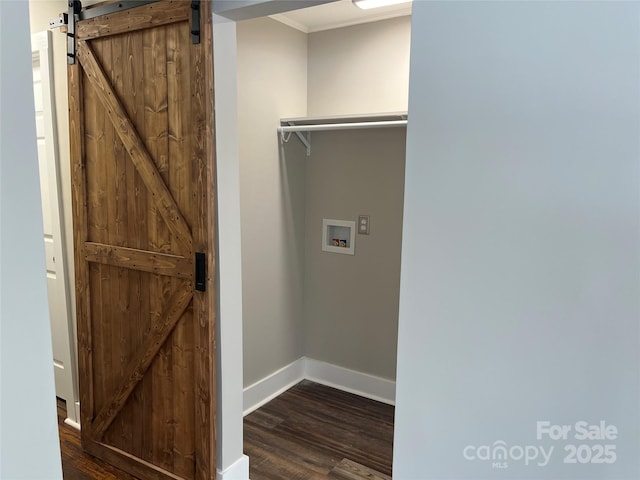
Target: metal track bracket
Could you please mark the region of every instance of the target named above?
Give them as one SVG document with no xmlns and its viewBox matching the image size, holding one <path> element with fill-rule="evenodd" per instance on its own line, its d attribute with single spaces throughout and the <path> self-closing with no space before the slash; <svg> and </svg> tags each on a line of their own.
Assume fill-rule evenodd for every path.
<svg viewBox="0 0 640 480">
<path fill-rule="evenodd" d="M 192 0 L 191 5 L 191 28 L 192 44 L 199 44 L 201 31 L 200 24 L 201 23 L 200 16 L 200 0 Z"/>
<path fill-rule="evenodd" d="M 80 12 L 81 14 L 82 5 L 80 0 L 70 0 L 68 3 L 68 16 L 67 20 L 68 24 L 67 33 L 67 60 L 70 65 L 75 63 L 76 51 L 75 30 L 76 22 L 79 18 Z"/>
<path fill-rule="evenodd" d="M 50 21 L 50 28 L 56 28 L 66 24 L 67 25 L 68 59 L 69 64 L 75 64 L 75 38 L 76 22 L 131 9 L 160 1 L 161 0 L 124 0 L 117 2 L 99 6 L 82 11 L 82 5 L 80 0 L 69 0 L 68 4 L 69 9 L 67 14 L 61 14 L 59 18 Z M 199 0 L 198 3 L 198 15 L 197 22 L 198 28 L 198 40 L 200 35 L 199 22 Z"/>
</svg>

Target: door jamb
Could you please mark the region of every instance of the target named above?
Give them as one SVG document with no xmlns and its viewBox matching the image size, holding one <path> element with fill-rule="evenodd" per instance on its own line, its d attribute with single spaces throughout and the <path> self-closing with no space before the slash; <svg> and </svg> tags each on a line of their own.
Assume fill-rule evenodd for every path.
<svg viewBox="0 0 640 480">
<path fill-rule="evenodd" d="M 47 30 L 33 34 L 31 38 L 32 47 L 32 55 L 37 56 L 40 63 L 41 78 L 43 94 L 43 105 L 47 108 L 44 114 L 45 134 L 48 138 L 46 144 L 46 153 L 47 159 L 53 159 L 53 163 L 48 164 L 50 183 L 56 187 L 50 191 L 57 197 L 57 209 L 53 213 L 55 218 L 54 225 L 54 233 L 57 237 L 57 248 L 56 255 L 59 259 L 56 270 L 64 286 L 64 300 L 66 304 L 67 318 L 65 332 L 61 332 L 68 338 L 70 365 L 65 369 L 71 377 L 72 391 L 72 398 L 67 399 L 67 417 L 64 422 L 76 429 L 80 429 L 80 406 L 79 402 L 77 362 L 75 343 L 76 336 L 72 314 L 68 268 L 68 261 L 66 253 L 66 241 L 64 228 L 63 202 L 61 184 L 61 169 L 58 145 L 58 137 L 54 96 L 54 86 L 52 70 L 53 58 L 51 32 Z"/>
</svg>

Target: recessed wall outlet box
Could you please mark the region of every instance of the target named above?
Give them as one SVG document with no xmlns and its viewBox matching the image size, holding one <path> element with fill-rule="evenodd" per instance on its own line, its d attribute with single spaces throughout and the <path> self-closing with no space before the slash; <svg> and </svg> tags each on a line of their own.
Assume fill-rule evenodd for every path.
<svg viewBox="0 0 640 480">
<path fill-rule="evenodd" d="M 333 253 L 355 255 L 355 242 L 356 222 L 352 221 L 328 219 L 323 219 L 322 232 L 322 251 Z"/>
</svg>

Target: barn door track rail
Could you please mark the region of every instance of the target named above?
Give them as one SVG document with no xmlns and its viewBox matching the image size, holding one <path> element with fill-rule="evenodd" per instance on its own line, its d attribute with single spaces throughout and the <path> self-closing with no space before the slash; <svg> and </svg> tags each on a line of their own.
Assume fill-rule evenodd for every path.
<svg viewBox="0 0 640 480">
<path fill-rule="evenodd" d="M 81 0 L 68 0 L 68 13 L 61 13 L 58 18 L 50 20 L 49 24 L 50 28 L 54 28 L 67 27 L 67 56 L 68 64 L 74 64 L 76 59 L 76 22 L 131 9 L 160 1 L 161 0 L 123 0 L 118 2 L 110 3 L 83 10 Z M 200 0 L 191 0 L 191 28 L 192 44 L 199 44 L 201 32 L 200 5 Z"/>
<path fill-rule="evenodd" d="M 282 119 L 277 131 L 280 137 L 281 143 L 288 143 L 293 132 L 306 148 L 306 155 L 311 156 L 311 132 L 316 131 L 328 131 L 358 129 L 406 127 L 408 121 L 406 112 L 398 112 L 398 113 L 357 116 L 323 117 L 290 119 Z"/>
</svg>

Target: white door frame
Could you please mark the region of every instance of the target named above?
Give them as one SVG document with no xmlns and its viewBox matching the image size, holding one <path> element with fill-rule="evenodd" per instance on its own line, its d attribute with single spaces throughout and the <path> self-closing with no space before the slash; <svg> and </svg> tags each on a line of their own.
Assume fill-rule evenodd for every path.
<svg viewBox="0 0 640 480">
<path fill-rule="evenodd" d="M 75 342 L 69 285 L 68 264 L 64 248 L 65 242 L 64 232 L 61 227 L 63 220 L 61 187 L 60 180 L 60 166 L 53 91 L 51 31 L 42 31 L 31 36 L 33 62 L 38 61 L 40 65 L 45 143 L 46 164 L 47 172 L 49 193 L 48 197 L 54 241 L 54 254 L 56 275 L 59 280 L 58 285 L 63 287 L 57 293 L 59 298 L 53 300 L 61 303 L 62 309 L 66 314 L 66 322 L 62 322 L 62 331 L 52 331 L 52 335 L 60 335 L 63 352 L 56 352 L 65 368 L 59 369 L 63 377 L 63 387 L 67 408 L 67 414 L 66 423 L 76 428 L 80 428 L 76 355 L 74 350 Z"/>
</svg>

